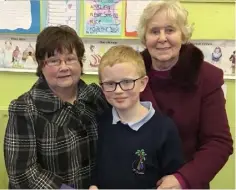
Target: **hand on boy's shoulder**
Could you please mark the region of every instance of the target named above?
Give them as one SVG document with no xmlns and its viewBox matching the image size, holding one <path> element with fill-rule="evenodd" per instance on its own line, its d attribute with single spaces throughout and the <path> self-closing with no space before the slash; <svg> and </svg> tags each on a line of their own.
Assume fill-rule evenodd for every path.
<svg viewBox="0 0 236 190">
<path fill-rule="evenodd" d="M 91 185 L 89 188 L 89 190 L 98 190 L 98 187 L 94 185 Z"/>
<path fill-rule="evenodd" d="M 181 189 L 181 186 L 178 180 L 177 179 L 174 175 L 169 175 L 162 177 L 157 183 L 158 188 L 156 189 Z"/>
</svg>

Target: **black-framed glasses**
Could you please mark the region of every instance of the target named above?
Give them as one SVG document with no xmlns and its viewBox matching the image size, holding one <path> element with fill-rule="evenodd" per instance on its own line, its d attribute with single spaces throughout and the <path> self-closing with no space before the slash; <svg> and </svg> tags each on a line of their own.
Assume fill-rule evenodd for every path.
<svg viewBox="0 0 236 190">
<path fill-rule="evenodd" d="M 63 61 L 64 61 L 66 65 L 73 65 L 79 63 L 79 61 L 77 57 L 78 56 L 72 55 L 68 55 L 70 56 L 67 56 L 63 59 L 62 59 L 58 57 L 51 57 L 45 60 L 45 63 L 49 66 L 60 66 L 62 62 Z"/>
<path fill-rule="evenodd" d="M 108 92 L 112 92 L 116 90 L 118 84 L 122 90 L 125 91 L 132 90 L 135 86 L 136 81 L 142 78 L 144 78 L 142 77 L 144 76 L 140 77 L 136 79 L 126 79 L 119 82 L 112 82 L 114 81 L 104 82 L 100 83 L 100 84 L 102 87 L 104 91 Z"/>
</svg>

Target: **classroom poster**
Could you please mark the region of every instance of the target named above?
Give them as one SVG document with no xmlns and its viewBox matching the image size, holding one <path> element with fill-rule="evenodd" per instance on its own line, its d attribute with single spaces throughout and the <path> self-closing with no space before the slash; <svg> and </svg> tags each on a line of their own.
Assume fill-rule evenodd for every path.
<svg viewBox="0 0 236 190">
<path fill-rule="evenodd" d="M 79 14 L 79 1 L 71 0 L 47 0 L 49 1 L 44 1 L 43 4 L 45 9 L 46 15 L 46 26 L 50 26 L 67 25 L 71 27 L 77 31 L 79 30 L 78 24 Z"/>
<path fill-rule="evenodd" d="M 84 65 L 84 69 L 83 69 L 85 74 L 97 74 L 98 72 L 98 68 L 101 58 L 106 51 L 110 48 L 115 45 L 127 45 L 131 46 L 137 51 L 141 52 L 141 51 L 145 48 L 138 43 L 137 44 L 137 40 L 117 40 L 93 39 L 85 39 L 84 41 L 83 39 L 85 46 L 85 50 Z"/>
<path fill-rule="evenodd" d="M 38 0 L 24 0 L 12 1 L 0 0 L 0 33 L 7 33 L 28 34 L 36 34 L 40 32 L 40 1 Z"/>
<path fill-rule="evenodd" d="M 235 59 L 236 61 L 235 52 L 236 48 L 235 47 L 235 42 L 232 40 L 217 40 L 213 41 L 202 40 L 204 41 L 197 40 L 193 40 L 192 43 L 196 45 L 203 52 L 205 61 L 206 61 L 223 70 L 224 74 L 226 78 L 231 78 L 236 79 L 235 70 Z M 128 45 L 132 46 L 135 50 L 140 52 L 145 48 L 140 44 L 138 40 L 101 40 L 96 40 L 85 40 L 86 53 L 86 57 L 84 65 L 84 72 L 90 74 L 97 74 L 97 69 L 101 58 L 104 52 L 110 48 L 111 46 L 121 44 Z"/>
<path fill-rule="evenodd" d="M 84 73 L 89 74 L 97 74 L 98 72 L 98 68 L 102 55 L 111 47 L 118 44 L 118 41 L 109 40 L 105 40 L 93 39 L 95 40 L 89 39 L 87 39 L 83 41 L 85 45 L 85 52 L 84 61 L 84 65 L 83 69 Z"/>
<path fill-rule="evenodd" d="M 235 46 L 235 42 L 232 40 L 215 40 L 210 41 L 204 40 L 206 41 L 193 41 L 193 45 L 194 44 L 201 49 L 204 55 L 205 61 L 209 62 L 210 63 L 223 70 L 225 76 L 231 76 L 235 77 L 235 58 L 236 60 L 235 54 L 235 50 L 236 50 Z"/>
<path fill-rule="evenodd" d="M 17 36 L 8 36 L 0 35 L 0 70 L 3 71 L 35 72 L 37 65 L 35 58 L 35 44 L 36 40 L 35 37 Z M 205 40 L 193 40 L 192 43 L 196 45 L 203 52 L 205 61 L 206 61 L 223 70 L 225 77 L 228 78 L 236 79 L 235 70 L 236 53 L 235 42 L 232 40 L 213 40 L 209 41 Z M 85 47 L 84 68 L 84 73 L 89 74 L 97 74 L 98 68 L 101 58 L 106 51 L 112 46 L 120 44 L 132 46 L 136 51 L 141 52 L 145 47 L 137 40 L 125 39 L 127 40 L 116 40 L 94 39 L 83 39 Z"/>
<path fill-rule="evenodd" d="M 105 36 L 121 36 L 121 32 L 122 32 L 121 28 L 122 6 L 122 0 L 84 0 L 84 30 L 83 35 L 85 36 L 87 35 L 96 36 L 100 35 Z"/>
<path fill-rule="evenodd" d="M 130 37 L 136 37 L 137 35 L 137 28 L 140 16 L 142 14 L 143 10 L 149 3 L 153 1 L 154 0 L 135 0 L 137 1 L 131 0 L 126 0 L 125 15 L 125 36 Z"/>
<path fill-rule="evenodd" d="M 0 70 L 3 71 L 15 71 L 22 72 L 20 71 L 31 72 L 35 72 L 37 67 L 37 65 L 35 57 L 35 39 L 33 38 L 28 38 L 21 36 L 8 37 L 0 36 Z"/>
</svg>

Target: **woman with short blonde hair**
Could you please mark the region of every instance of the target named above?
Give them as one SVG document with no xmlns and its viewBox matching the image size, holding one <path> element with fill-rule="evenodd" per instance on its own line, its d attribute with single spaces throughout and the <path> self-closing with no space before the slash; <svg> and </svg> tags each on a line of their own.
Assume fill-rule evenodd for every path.
<svg viewBox="0 0 236 190">
<path fill-rule="evenodd" d="M 188 13 L 185 9 L 181 7 L 180 3 L 178 2 L 173 3 L 174 1 L 156 1 L 149 3 L 145 9 L 144 9 L 143 13 L 140 18 L 138 26 L 138 33 L 142 43 L 145 45 L 145 36 L 147 29 L 147 24 L 153 17 L 157 12 L 163 12 L 167 15 L 169 19 L 173 21 L 173 24 L 177 25 L 180 29 L 182 33 L 182 37 L 184 42 L 188 42 L 190 39 L 192 35 L 193 31 L 193 24 L 188 24 L 188 18 L 187 20 Z"/>
<path fill-rule="evenodd" d="M 222 70 L 204 61 L 204 57 L 202 51 L 189 42 L 193 31 L 193 26 L 188 24 L 188 12 L 176 1 L 160 1 L 162 0 L 149 3 L 142 13 L 138 26 L 138 33 L 141 41 L 146 48 L 142 53 L 149 79 L 149 83 L 141 96 L 142 101 L 151 101 L 156 109 L 172 118 L 178 128 L 181 139 L 186 162 L 177 172 L 163 177 L 157 183 L 158 188 L 173 188 L 177 189 L 182 188 L 189 188 L 202 189 L 209 188 L 209 183 L 225 164 L 232 153 L 233 149 L 232 145 L 233 143 L 229 128 L 225 106 L 225 100 L 223 91 L 221 87 L 224 83 Z"/>
</svg>

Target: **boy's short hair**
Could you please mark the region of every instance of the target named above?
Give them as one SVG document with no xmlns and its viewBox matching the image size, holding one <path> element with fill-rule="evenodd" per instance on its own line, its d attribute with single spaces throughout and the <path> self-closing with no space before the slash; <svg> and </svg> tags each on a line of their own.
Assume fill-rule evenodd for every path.
<svg viewBox="0 0 236 190">
<path fill-rule="evenodd" d="M 133 64 L 137 71 L 137 72 L 140 76 L 144 76 L 146 75 L 146 71 L 144 62 L 142 57 L 140 53 L 134 50 L 132 47 L 124 45 L 118 45 L 110 48 L 102 57 L 98 68 L 99 76 L 99 80 L 101 80 L 101 73 L 104 68 L 104 67 L 108 66 L 112 66 L 111 67 L 116 64 L 128 63 Z"/>
</svg>

